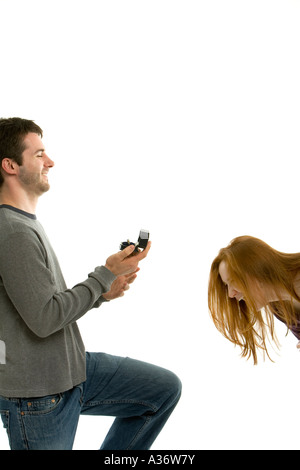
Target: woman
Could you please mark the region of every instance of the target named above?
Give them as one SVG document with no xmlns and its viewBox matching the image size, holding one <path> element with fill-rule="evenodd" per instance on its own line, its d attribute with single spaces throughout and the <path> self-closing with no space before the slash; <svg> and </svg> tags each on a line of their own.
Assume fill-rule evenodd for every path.
<svg viewBox="0 0 300 470">
<path fill-rule="evenodd" d="M 278 343 L 274 329 L 274 316 L 283 321 L 300 341 L 300 253 L 288 254 L 277 251 L 259 239 L 248 236 L 243 236 L 234 239 L 227 247 L 220 250 L 219 254 L 212 263 L 209 282 L 208 297 L 209 310 L 216 327 L 226 338 L 242 348 L 242 356 L 249 358 L 252 354 L 255 365 L 257 361 L 257 350 L 261 349 L 268 354 L 266 340 L 269 332 L 278 347 Z"/>
</svg>

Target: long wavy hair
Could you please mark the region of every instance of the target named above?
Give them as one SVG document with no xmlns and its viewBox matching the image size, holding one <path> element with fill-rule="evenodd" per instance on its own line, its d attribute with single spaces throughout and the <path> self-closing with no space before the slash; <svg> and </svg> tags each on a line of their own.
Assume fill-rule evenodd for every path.
<svg viewBox="0 0 300 470">
<path fill-rule="evenodd" d="M 294 299 L 300 302 L 300 298 L 295 290 L 294 284 L 295 278 L 300 272 L 300 253 L 288 254 L 277 251 L 261 240 L 248 236 L 243 236 L 233 239 L 228 246 L 220 250 L 218 255 L 212 263 L 209 280 L 208 295 L 208 303 L 211 316 L 216 328 L 230 341 L 242 349 L 241 355 L 248 359 L 252 356 L 255 364 L 257 364 L 257 349 L 263 350 L 269 357 L 266 341 L 269 335 L 278 347 L 279 346 L 274 327 L 274 315 L 283 321 L 289 328 L 298 323 L 293 303 Z M 239 300 L 229 297 L 226 286 L 223 282 L 219 273 L 219 265 L 223 260 L 226 264 L 229 275 L 235 285 L 243 294 L 243 300 Z M 276 301 L 268 303 L 264 293 L 271 291 L 275 294 Z M 290 294 L 288 299 L 283 297 L 283 292 Z M 264 308 L 258 309 L 257 300 Z"/>
</svg>

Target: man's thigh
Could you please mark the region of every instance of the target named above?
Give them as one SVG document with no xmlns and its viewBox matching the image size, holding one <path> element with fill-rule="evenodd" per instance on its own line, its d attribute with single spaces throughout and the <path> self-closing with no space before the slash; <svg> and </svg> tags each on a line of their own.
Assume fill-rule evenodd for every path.
<svg viewBox="0 0 300 470">
<path fill-rule="evenodd" d="M 87 379 L 83 386 L 83 393 L 82 414 L 115 416 L 124 418 L 149 413 L 155 413 L 169 397 L 170 387 L 172 388 L 174 381 L 174 374 L 163 368 L 147 363 L 129 358 L 125 358 L 101 353 L 87 353 Z"/>
</svg>

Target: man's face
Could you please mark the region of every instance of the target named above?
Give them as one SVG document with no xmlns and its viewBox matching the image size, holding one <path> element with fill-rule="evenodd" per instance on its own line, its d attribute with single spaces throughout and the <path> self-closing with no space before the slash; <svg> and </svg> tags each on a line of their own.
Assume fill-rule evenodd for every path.
<svg viewBox="0 0 300 470">
<path fill-rule="evenodd" d="M 19 168 L 19 180 L 23 187 L 29 192 L 39 196 L 50 189 L 47 175 L 50 168 L 54 166 L 54 162 L 47 156 L 40 136 L 34 133 L 29 133 L 24 139 L 25 149 L 22 155 L 23 159 L 22 164 Z"/>
</svg>

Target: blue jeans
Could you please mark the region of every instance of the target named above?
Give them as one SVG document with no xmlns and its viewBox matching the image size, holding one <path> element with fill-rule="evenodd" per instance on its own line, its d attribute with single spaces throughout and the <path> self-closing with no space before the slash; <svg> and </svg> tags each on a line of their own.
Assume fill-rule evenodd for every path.
<svg viewBox="0 0 300 470">
<path fill-rule="evenodd" d="M 10 448 L 14 450 L 71 450 L 73 445 L 80 414 L 98 416 L 103 415 L 116 417 L 101 447 L 104 450 L 145 450 L 149 449 L 171 414 L 180 398 L 181 390 L 180 380 L 170 371 L 150 364 L 128 358 L 123 358 L 102 353 L 86 353 L 87 380 L 74 388 L 63 393 L 39 398 L 7 398 L 0 396 L 0 414 L 9 438 Z"/>
</svg>

